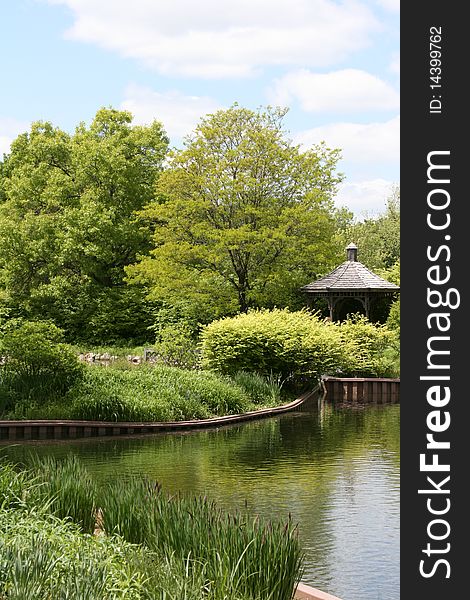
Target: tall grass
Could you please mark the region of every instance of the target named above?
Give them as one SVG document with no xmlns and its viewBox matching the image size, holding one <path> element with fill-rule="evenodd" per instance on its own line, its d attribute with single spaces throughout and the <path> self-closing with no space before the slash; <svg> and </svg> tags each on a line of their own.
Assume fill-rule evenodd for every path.
<svg viewBox="0 0 470 600">
<path fill-rule="evenodd" d="M 0 597 L 10 600 L 121 600 L 144 598 L 158 598 L 162 596 L 151 594 L 150 581 L 157 579 L 160 574 L 149 554 L 115 536 L 104 539 L 83 534 L 75 524 L 50 515 L 39 509 L 33 509 L 28 511 L 0 511 Z M 143 593 L 147 587 L 149 594 Z"/>
<path fill-rule="evenodd" d="M 71 456 L 64 462 L 59 462 L 52 457 L 32 458 L 32 471 L 37 482 L 36 495 L 41 497 L 43 504 L 48 504 L 49 510 L 59 518 L 69 517 L 85 531 L 91 533 L 94 527 L 96 519 L 95 515 L 96 509 L 95 503 L 96 485 L 81 462 L 76 457 Z"/>
<path fill-rule="evenodd" d="M 301 572 L 302 554 L 299 546 L 295 527 L 290 520 L 285 524 L 278 521 L 267 523 L 241 513 L 231 515 L 224 512 L 206 498 L 189 498 L 179 495 L 169 498 L 157 485 L 138 479 L 129 482 L 124 491 L 113 483 L 105 490 L 103 511 L 105 530 L 121 535 L 124 539 L 137 543 L 143 543 L 152 550 L 194 563 L 204 562 L 208 585 L 216 589 L 228 589 L 251 598 L 260 597 L 278 599 L 289 598 Z"/>
<path fill-rule="evenodd" d="M 118 558 L 128 553 L 129 543 L 145 554 L 134 574 L 128 570 L 124 578 L 130 595 L 137 584 L 144 590 L 151 578 L 161 595 L 113 596 L 109 597 L 215 600 L 290 600 L 302 573 L 303 554 L 299 544 L 296 528 L 289 518 L 285 524 L 278 520 L 266 522 L 243 513 L 227 514 L 206 498 L 178 495 L 170 497 L 156 484 L 140 479 L 133 479 L 125 483 L 115 482 L 102 486 L 91 478 L 75 459 L 60 462 L 50 459 L 36 462 L 26 471 L 18 471 L 7 465 L 0 465 L 0 515 L 20 510 L 29 515 L 39 504 L 52 519 L 66 518 L 75 524 L 75 533 L 79 530 L 89 535 L 96 526 L 98 513 L 102 544 L 109 540 L 110 561 L 117 545 L 123 549 Z M 0 549 L 0 574 L 5 563 L 22 580 L 27 564 L 32 573 L 44 572 L 46 580 L 52 564 L 56 559 L 54 553 L 43 556 L 44 547 L 39 544 L 28 548 L 34 564 L 12 544 L 7 544 L 9 555 Z M 85 564 L 90 557 L 85 553 L 78 563 L 79 572 L 89 572 Z M 102 570 L 93 585 L 105 582 L 108 575 Z M 93 597 L 85 595 L 80 596 L 44 595 L 40 598 Z M 5 535 L 6 521 L 0 520 L 0 537 Z M 108 598 L 97 594 L 96 598 Z"/>
<path fill-rule="evenodd" d="M 90 368 L 85 381 L 71 391 L 66 400 L 70 405 L 70 418 L 124 421 L 161 421 L 203 418 L 219 414 L 224 414 L 242 411 L 250 402 L 248 395 L 239 387 L 211 373 L 190 371 L 164 366 L 154 366 L 131 370 Z"/>
<path fill-rule="evenodd" d="M 165 421 L 209 418 L 213 416 L 245 412 L 262 406 L 271 406 L 280 403 L 280 387 L 277 382 L 251 373 L 241 373 L 232 378 L 206 371 L 187 370 L 163 365 L 129 368 L 88 366 L 85 370 L 85 376 L 64 396 L 53 396 L 39 404 L 32 402 L 20 403 L 9 414 L 9 418 L 74 419 L 116 421 Z"/>
<path fill-rule="evenodd" d="M 237 385 L 244 389 L 253 403 L 261 405 L 279 405 L 281 402 L 281 395 L 282 383 L 281 378 L 272 374 L 266 377 L 256 373 L 252 373 L 244 371 L 239 371 L 229 378 Z"/>
</svg>

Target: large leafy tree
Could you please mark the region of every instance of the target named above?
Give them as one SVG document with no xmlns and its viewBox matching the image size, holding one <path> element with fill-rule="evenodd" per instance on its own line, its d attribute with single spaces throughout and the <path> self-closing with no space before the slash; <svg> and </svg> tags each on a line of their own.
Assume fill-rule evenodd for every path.
<svg viewBox="0 0 470 600">
<path fill-rule="evenodd" d="M 145 327 L 145 316 L 142 312 L 141 290 L 127 287 L 123 279 L 125 267 L 135 261 L 137 254 L 149 250 L 149 235 L 133 222 L 135 212 L 151 201 L 169 142 L 159 122 L 144 127 L 133 126 L 131 113 L 109 109 L 100 109 L 89 127 L 82 123 L 71 136 L 47 122 L 35 122 L 28 133 L 22 134 L 13 142 L 11 152 L 5 159 L 2 170 L 2 202 L 0 206 L 0 273 L 4 303 L 9 303 L 14 311 L 29 318 L 51 318 L 68 332 L 69 336 L 93 339 L 115 339 L 134 335 Z"/>
<path fill-rule="evenodd" d="M 339 260 L 332 250 L 335 227 L 335 211 L 332 198 L 342 177 L 334 172 L 340 151 L 328 149 L 324 144 L 303 152 L 286 137 L 282 122 L 286 111 L 277 109 L 253 111 L 235 105 L 227 110 L 221 110 L 202 119 L 193 134 L 186 139 L 184 148 L 172 153 L 167 167 L 157 183 L 157 198 L 141 212 L 141 217 L 153 230 L 154 247 L 149 256 L 143 256 L 137 264 L 127 269 L 130 280 L 151 285 L 151 297 L 173 303 L 185 303 L 194 307 L 201 320 L 248 309 L 253 306 L 291 306 L 303 301 L 298 288 Z"/>
</svg>

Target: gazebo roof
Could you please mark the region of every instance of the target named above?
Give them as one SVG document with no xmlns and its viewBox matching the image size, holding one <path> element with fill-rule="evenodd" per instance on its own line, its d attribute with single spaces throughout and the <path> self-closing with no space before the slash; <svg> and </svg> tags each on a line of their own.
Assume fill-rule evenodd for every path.
<svg viewBox="0 0 470 600">
<path fill-rule="evenodd" d="M 362 291 L 367 292 L 387 292 L 400 291 L 398 286 L 380 277 L 368 269 L 361 263 L 357 259 L 357 246 L 350 244 L 347 248 L 348 259 L 327 275 L 313 282 L 302 287 L 302 291 L 309 293 L 340 292 L 344 292 L 349 291 L 358 292 Z"/>
</svg>

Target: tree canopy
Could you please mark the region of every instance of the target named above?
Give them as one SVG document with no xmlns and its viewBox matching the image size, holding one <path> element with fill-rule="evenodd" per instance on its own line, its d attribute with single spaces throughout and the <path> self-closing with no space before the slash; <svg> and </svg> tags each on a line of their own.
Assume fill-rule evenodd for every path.
<svg viewBox="0 0 470 600">
<path fill-rule="evenodd" d="M 144 325 L 145 317 L 142 313 L 141 290 L 127 287 L 123 280 L 125 267 L 135 261 L 137 254 L 149 250 L 149 234 L 133 222 L 134 214 L 153 198 L 155 187 L 167 150 L 168 140 L 161 124 L 156 121 L 148 126 L 133 126 L 131 113 L 107 108 L 99 109 L 89 128 L 82 122 L 71 136 L 48 122 L 34 122 L 30 131 L 16 138 L 2 166 L 0 217 L 0 275 L 4 306 L 9 304 L 21 316 L 29 318 L 51 318 L 72 337 L 111 339 L 128 336 Z"/>
<path fill-rule="evenodd" d="M 298 291 L 301 285 L 333 265 L 339 257 L 332 249 L 335 227 L 335 211 L 332 199 L 342 176 L 335 171 L 340 151 L 328 149 L 324 143 L 304 152 L 287 138 L 282 123 L 286 110 L 272 109 L 253 111 L 235 105 L 227 110 L 221 110 L 202 119 L 192 135 L 186 139 L 184 148 L 171 153 L 168 166 L 157 182 L 156 197 L 140 214 L 141 218 L 153 231 L 154 248 L 135 265 L 126 268 L 130 281 L 148 284 L 153 298 L 174 303 L 190 300 L 201 316 L 205 311 L 211 317 L 244 311 L 253 306 L 286 306 L 301 300 Z"/>
<path fill-rule="evenodd" d="M 64 331 L 67 340 L 95 343 L 146 342 L 155 335 L 162 345 L 180 331 L 180 337 L 196 333 L 199 325 L 254 308 L 301 308 L 305 302 L 300 287 L 325 274 L 344 260 L 344 247 L 353 240 L 359 247 L 359 259 L 373 270 L 392 269 L 399 259 L 399 192 L 394 190 L 384 214 L 355 224 L 349 210 L 335 207 L 333 199 L 343 177 L 337 170 L 340 152 L 321 143 L 307 150 L 292 142 L 284 128 L 285 109 L 246 109 L 236 105 L 203 117 L 182 148 L 168 153 L 169 141 L 161 124 L 156 121 L 147 126 L 135 126 L 129 112 L 102 107 L 88 126 L 81 122 L 72 134 L 40 120 L 12 143 L 11 151 L 0 164 L 0 331 L 25 321 L 49 320 Z"/>
</svg>

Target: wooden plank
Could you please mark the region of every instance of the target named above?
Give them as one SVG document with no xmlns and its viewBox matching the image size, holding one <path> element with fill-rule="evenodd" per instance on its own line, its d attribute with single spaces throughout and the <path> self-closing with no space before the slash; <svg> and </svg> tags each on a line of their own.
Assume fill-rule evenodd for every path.
<svg viewBox="0 0 470 600">
<path fill-rule="evenodd" d="M 358 399 L 358 382 L 351 382 L 350 385 L 351 389 L 352 401 L 353 403 L 357 403 Z"/>
</svg>

